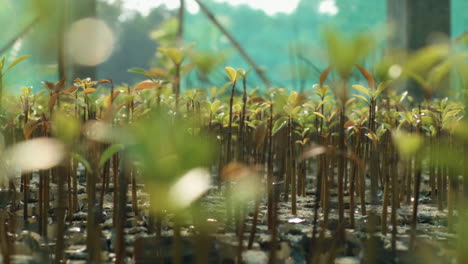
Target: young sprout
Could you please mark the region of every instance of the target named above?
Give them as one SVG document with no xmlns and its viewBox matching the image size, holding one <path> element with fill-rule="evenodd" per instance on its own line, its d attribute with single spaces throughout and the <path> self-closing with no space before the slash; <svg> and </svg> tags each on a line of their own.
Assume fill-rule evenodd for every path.
<svg viewBox="0 0 468 264">
<path fill-rule="evenodd" d="M 175 107 L 177 110 L 181 87 L 181 80 L 182 68 L 182 64 L 186 57 L 188 52 L 190 51 L 190 47 L 188 48 L 183 49 L 177 48 L 160 48 L 159 51 L 170 59 L 174 66 L 175 70 L 175 71 L 173 79 L 173 92 L 175 95 L 176 99 L 176 103 Z"/>
</svg>

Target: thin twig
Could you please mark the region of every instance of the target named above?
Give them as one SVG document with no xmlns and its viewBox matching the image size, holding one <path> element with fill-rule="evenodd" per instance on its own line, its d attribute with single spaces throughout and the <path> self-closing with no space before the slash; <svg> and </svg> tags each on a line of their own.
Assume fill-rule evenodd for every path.
<svg viewBox="0 0 468 264">
<path fill-rule="evenodd" d="M 199 0 L 195 0 L 199 6 L 202 11 L 215 26 L 225 35 L 244 58 L 252 67 L 263 82 L 267 87 L 271 87 L 271 83 L 264 73 L 260 68 L 255 62 L 247 53 L 242 47 L 238 41 L 226 30 L 215 17 L 211 11 Z"/>
</svg>

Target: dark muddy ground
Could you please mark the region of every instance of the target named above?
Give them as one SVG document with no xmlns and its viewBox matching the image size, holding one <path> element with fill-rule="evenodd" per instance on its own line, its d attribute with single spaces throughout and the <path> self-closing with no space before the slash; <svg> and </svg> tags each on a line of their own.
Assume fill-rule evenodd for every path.
<svg viewBox="0 0 468 264">
<path fill-rule="evenodd" d="M 398 224 L 396 247 L 396 255 L 391 249 L 391 238 L 390 205 L 388 209 L 388 232 L 384 236 L 380 229 L 382 205 L 367 205 L 368 212 L 373 211 L 377 217 L 376 230 L 373 234 L 373 247 L 369 247 L 368 216 L 361 216 L 358 202 L 355 209 L 356 221 L 355 229 L 345 228 L 345 242 L 338 245 L 336 241 L 338 227 L 337 202 L 335 191 L 331 192 L 329 223 L 320 242 L 322 250 L 317 254 L 319 263 L 361 263 L 368 253 L 366 249 L 375 252 L 376 263 L 454 263 L 456 244 L 456 236 L 447 229 L 447 211 L 439 211 L 431 201 L 427 186 L 423 185 L 418 213 L 417 238 L 416 248 L 410 250 L 409 246 L 412 206 L 403 203 L 397 212 Z M 181 226 L 183 263 L 193 263 L 199 256 L 201 251 L 207 252 L 208 263 L 235 263 L 239 240 L 234 231 L 225 227 L 226 203 L 215 187 L 201 201 L 207 236 L 201 236 L 195 227 L 191 216 L 186 217 Z M 161 226 L 161 236 L 158 240 L 148 224 L 148 196 L 143 185 L 138 185 L 138 215 L 133 211 L 130 191 L 128 197 L 125 231 L 126 263 L 156 263 L 162 260 L 162 263 L 170 263 L 172 258 L 173 226 L 170 214 L 163 218 Z M 314 190 L 308 190 L 306 197 L 297 197 L 297 215 L 292 215 L 290 202 L 278 202 L 278 220 L 277 263 L 308 263 L 313 226 L 314 199 L 315 195 Z M 51 191 L 51 209 L 49 219 L 48 238 L 42 237 L 37 233 L 38 225 L 35 216 L 29 219 L 29 231 L 22 231 L 24 224 L 21 217 L 23 213 L 21 201 L 17 213 L 17 235 L 14 259 L 16 263 L 50 263 L 53 258 L 55 234 L 55 192 Z M 242 255 L 243 263 L 267 263 L 271 241 L 271 235 L 267 227 L 267 210 L 265 201 L 261 201 L 256 233 L 251 249 L 247 249 L 253 218 L 253 206 L 250 204 L 245 223 Z M 79 187 L 79 197 L 81 211 L 73 214 L 72 224 L 66 227 L 66 255 L 67 263 L 86 263 L 87 254 L 86 245 L 86 198 L 84 182 Z M 100 220 L 103 263 L 111 263 L 115 256 L 114 238 L 115 233 L 112 227 L 112 203 L 113 195 L 111 191 L 105 196 L 104 211 Z M 30 215 L 37 215 L 37 181 L 33 180 L 29 204 Z M 323 224 L 323 213 L 320 208 L 318 221 L 317 238 Z M 349 203 L 345 202 L 346 219 L 349 212 Z M 17 193 L 18 201 L 22 195 Z M 346 196 L 345 201 L 350 199 Z"/>
</svg>

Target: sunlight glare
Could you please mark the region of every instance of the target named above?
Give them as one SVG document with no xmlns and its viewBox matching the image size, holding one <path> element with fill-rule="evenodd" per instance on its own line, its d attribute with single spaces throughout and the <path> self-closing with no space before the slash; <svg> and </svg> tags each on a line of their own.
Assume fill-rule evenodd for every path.
<svg viewBox="0 0 468 264">
<path fill-rule="evenodd" d="M 319 3 L 319 13 L 326 14 L 332 16 L 336 15 L 338 12 L 339 11 L 334 0 L 325 0 Z"/>
<path fill-rule="evenodd" d="M 285 13 L 289 14 L 295 11 L 300 1 L 299 0 L 279 1 L 275 1 L 253 0 L 215 0 L 218 2 L 227 2 L 233 5 L 247 5 L 252 8 L 257 9 L 263 10 L 266 14 L 270 15 L 274 15 L 278 13 Z"/>
<path fill-rule="evenodd" d="M 182 208 L 189 206 L 193 202 L 200 197 L 209 190 L 211 183 L 210 173 L 207 169 L 203 168 L 194 168 L 182 176 L 171 188 L 169 193 L 170 199 L 177 207 Z"/>
<path fill-rule="evenodd" d="M 301 0 L 277 1 L 253 0 L 214 0 L 217 2 L 226 2 L 230 4 L 235 6 L 242 5 L 247 5 L 251 8 L 263 10 L 266 14 L 270 15 L 274 15 L 278 13 L 285 13 L 289 14 L 295 11 L 300 1 Z M 143 15 L 148 15 L 152 7 L 157 7 L 161 5 L 165 5 L 169 9 L 174 9 L 179 8 L 179 0 L 128 0 L 123 2 L 124 9 L 137 11 Z M 193 0 L 186 0 L 186 7 L 188 12 L 194 14 L 198 12 L 199 10 L 198 4 Z M 108 2 L 113 3 L 116 1 L 114 0 L 107 0 Z"/>
</svg>

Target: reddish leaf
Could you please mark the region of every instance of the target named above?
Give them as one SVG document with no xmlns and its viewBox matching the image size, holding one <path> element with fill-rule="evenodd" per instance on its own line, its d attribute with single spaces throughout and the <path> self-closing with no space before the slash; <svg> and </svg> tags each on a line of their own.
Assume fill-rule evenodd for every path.
<svg viewBox="0 0 468 264">
<path fill-rule="evenodd" d="M 152 89 L 156 88 L 156 84 L 152 81 L 150 80 L 146 80 L 139 83 L 134 87 L 133 91 L 137 91 L 144 90 Z"/>
<path fill-rule="evenodd" d="M 330 150 L 326 147 L 322 146 L 313 146 L 305 151 L 301 154 L 300 159 L 301 161 L 304 160 L 311 158 L 327 153 Z"/>
<path fill-rule="evenodd" d="M 371 90 L 375 90 L 375 80 L 371 72 L 364 67 L 360 65 L 356 64 L 355 66 L 357 67 L 363 76 L 367 79 L 369 86 Z"/>
<path fill-rule="evenodd" d="M 232 162 L 228 164 L 222 169 L 221 175 L 222 179 L 232 181 L 239 180 L 249 175 L 250 174 L 250 170 L 244 165 L 238 162 Z"/>
<path fill-rule="evenodd" d="M 71 86 L 65 90 L 66 95 L 67 94 L 71 94 L 75 92 L 76 90 L 77 92 L 78 86 L 74 86 L 76 85 L 72 86 Z"/>
<path fill-rule="evenodd" d="M 162 78 L 167 78 L 169 74 L 168 73 L 167 71 L 161 68 L 152 68 L 146 73 L 149 75 L 153 77 Z"/>
<path fill-rule="evenodd" d="M 41 123 L 36 120 L 30 120 L 24 125 L 23 130 L 23 132 L 25 139 L 30 139 L 31 135 L 38 126 Z"/>
<path fill-rule="evenodd" d="M 250 104 L 255 103 L 262 103 L 266 101 L 261 97 L 254 97 L 250 99 L 249 99 L 248 103 Z"/>
<path fill-rule="evenodd" d="M 64 89 L 65 85 L 65 78 L 63 78 L 63 79 L 56 83 L 55 87 L 55 91 L 60 91 Z"/>
<path fill-rule="evenodd" d="M 56 85 L 52 82 L 44 81 L 41 83 L 48 89 L 52 91 L 54 90 L 55 86 Z"/>
<path fill-rule="evenodd" d="M 320 87 L 322 87 L 324 83 L 327 78 L 333 67 L 332 66 L 328 66 L 320 75 L 319 79 L 319 83 Z"/>
<path fill-rule="evenodd" d="M 83 94 L 87 94 L 95 92 L 97 90 L 94 88 L 87 88 L 83 90 Z"/>
<path fill-rule="evenodd" d="M 111 83 L 111 81 L 107 79 L 102 79 L 98 81 L 97 80 L 97 84 L 107 83 Z"/>
<path fill-rule="evenodd" d="M 346 122 L 345 121 L 344 128 L 349 128 L 355 126 L 355 123 L 353 121 L 349 120 Z"/>
<path fill-rule="evenodd" d="M 112 95 L 107 97 L 105 104 L 106 107 L 109 107 L 113 101 L 114 101 L 116 97 L 122 93 L 122 91 L 118 90 L 120 91 L 114 91 Z"/>
<path fill-rule="evenodd" d="M 111 105 L 103 112 L 102 116 L 102 120 L 105 121 L 111 121 L 120 109 L 126 105 L 127 104 L 121 104 L 117 106 L 113 105 Z"/>
</svg>

